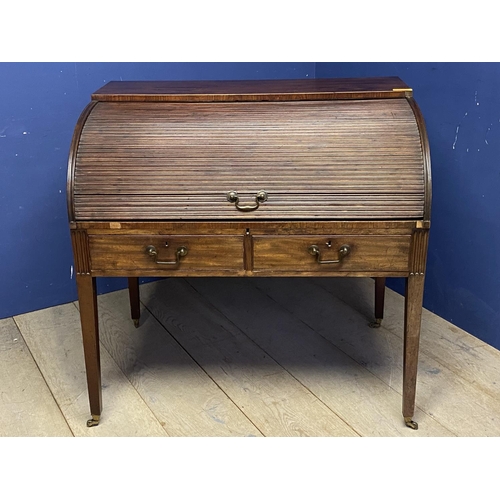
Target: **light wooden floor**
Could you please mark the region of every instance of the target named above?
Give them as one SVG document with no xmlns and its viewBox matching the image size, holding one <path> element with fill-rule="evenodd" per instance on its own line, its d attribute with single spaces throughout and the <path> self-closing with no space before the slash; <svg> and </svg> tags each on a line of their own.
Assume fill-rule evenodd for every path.
<svg viewBox="0 0 500 500">
<path fill-rule="evenodd" d="M 90 429 L 84 426 L 89 414 L 77 302 L 0 320 L 0 436 L 464 436 L 500 436 L 500 352 L 426 310 L 423 319 L 415 420 L 421 425 L 417 432 L 404 427 L 401 411 L 403 297 L 387 289 L 385 318 L 381 329 L 371 329 L 366 325 L 372 317 L 373 281 L 369 279 L 182 279 L 178 278 L 141 285 L 142 315 L 139 329 L 130 321 L 127 290 L 99 296 L 104 409 L 100 425 Z"/>
</svg>

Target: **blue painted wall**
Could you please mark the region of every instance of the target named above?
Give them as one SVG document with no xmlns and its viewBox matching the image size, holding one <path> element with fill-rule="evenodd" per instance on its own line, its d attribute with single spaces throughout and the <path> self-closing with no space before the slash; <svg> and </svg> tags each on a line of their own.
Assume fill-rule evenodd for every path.
<svg viewBox="0 0 500 500">
<path fill-rule="evenodd" d="M 0 318 L 76 300 L 75 279 L 70 275 L 73 262 L 66 209 L 66 182 L 67 160 L 73 130 L 80 113 L 89 101 L 91 93 L 110 80 L 192 80 L 306 78 L 314 77 L 314 63 L 63 63 L 0 63 Z M 100 293 L 125 286 L 125 280 L 99 279 L 98 286 Z"/>
<path fill-rule="evenodd" d="M 430 310 L 494 346 L 500 348 L 500 79 L 500 63 L 317 63 L 316 78 L 399 75 L 411 88 L 425 118 L 430 142 L 433 184 L 432 222 L 424 304 Z M 390 286 L 402 293 L 403 289 L 402 280 L 390 280 Z"/>
<path fill-rule="evenodd" d="M 425 307 L 500 349 L 500 267 L 498 263 L 500 251 L 500 103 L 497 90 L 500 86 L 500 65 L 481 63 L 316 63 L 75 63 L 1 63 L 0 71 L 0 318 L 71 301 L 76 298 L 75 284 L 70 271 L 73 262 L 67 222 L 65 186 L 68 150 L 74 126 L 91 93 L 109 80 L 298 78 L 397 75 L 412 87 L 425 118 L 429 134 L 433 167 L 433 209 L 429 259 L 425 295 Z M 100 293 L 125 286 L 124 280 L 98 280 Z M 391 280 L 390 285 L 402 293 L 402 280 Z"/>
</svg>

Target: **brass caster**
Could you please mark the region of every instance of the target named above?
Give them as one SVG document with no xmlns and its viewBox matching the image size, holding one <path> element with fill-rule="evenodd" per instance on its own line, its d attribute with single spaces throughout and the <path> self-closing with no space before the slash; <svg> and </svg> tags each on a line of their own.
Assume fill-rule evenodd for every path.
<svg viewBox="0 0 500 500">
<path fill-rule="evenodd" d="M 137 328 L 139 327 L 139 319 L 133 319 L 134 326 Z"/>
<path fill-rule="evenodd" d="M 369 327 L 372 328 L 379 328 L 381 325 L 382 318 L 378 318 L 374 321 L 369 323 Z"/>
<path fill-rule="evenodd" d="M 413 421 L 411 417 L 404 417 L 405 423 L 406 426 L 414 430 L 417 430 L 418 428 L 418 423 L 414 421 Z"/>
<path fill-rule="evenodd" d="M 98 425 L 99 424 L 100 416 L 96 415 L 92 415 L 92 418 L 86 422 L 87 427 L 94 427 Z"/>
</svg>

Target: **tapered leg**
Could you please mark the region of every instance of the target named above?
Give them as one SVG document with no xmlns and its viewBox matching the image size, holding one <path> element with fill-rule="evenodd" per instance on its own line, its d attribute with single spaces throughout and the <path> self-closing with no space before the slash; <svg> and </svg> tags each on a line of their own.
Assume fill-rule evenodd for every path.
<svg viewBox="0 0 500 500">
<path fill-rule="evenodd" d="M 404 333 L 404 350 L 403 373 L 403 415 L 407 426 L 417 430 L 418 424 L 412 420 L 414 412 L 415 403 L 418 357 L 424 285 L 424 277 L 422 273 L 418 275 L 410 275 L 406 281 L 405 308 Z"/>
<path fill-rule="evenodd" d="M 139 326 L 140 312 L 139 284 L 139 278 L 128 278 L 128 285 L 130 304 L 131 313 L 131 317 L 133 321 L 136 328 Z"/>
<path fill-rule="evenodd" d="M 386 278 L 380 277 L 375 278 L 375 321 L 369 324 L 371 328 L 376 328 L 380 327 L 383 317 L 384 308 L 385 290 Z"/>
<path fill-rule="evenodd" d="M 98 425 L 102 409 L 101 371 L 100 360 L 97 301 L 96 284 L 96 279 L 88 275 L 77 275 L 76 281 L 78 292 L 85 361 L 90 407 L 92 417 L 87 423 L 87 427 Z"/>
</svg>

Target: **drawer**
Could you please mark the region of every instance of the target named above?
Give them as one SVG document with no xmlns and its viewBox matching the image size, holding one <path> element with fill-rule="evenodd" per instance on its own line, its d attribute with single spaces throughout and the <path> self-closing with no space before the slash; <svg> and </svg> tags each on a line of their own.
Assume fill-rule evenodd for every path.
<svg viewBox="0 0 500 500">
<path fill-rule="evenodd" d="M 101 273 L 112 274 L 124 276 L 159 276 L 172 273 L 180 275 L 202 273 L 206 271 L 220 273 L 226 271 L 243 271 L 243 236 L 157 235 L 90 235 L 89 240 L 92 272 L 97 275 Z"/>
<path fill-rule="evenodd" d="M 314 272 L 382 272 L 386 271 L 397 272 L 407 272 L 409 267 L 410 236 L 358 236 L 352 235 L 338 236 L 319 236 L 256 236 L 253 240 L 253 272 L 293 271 Z"/>
</svg>

